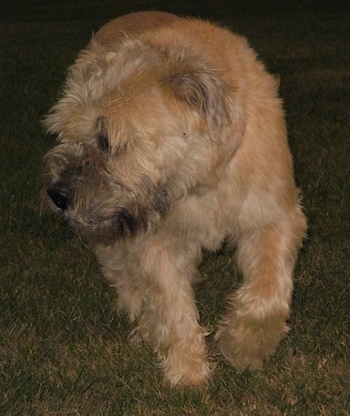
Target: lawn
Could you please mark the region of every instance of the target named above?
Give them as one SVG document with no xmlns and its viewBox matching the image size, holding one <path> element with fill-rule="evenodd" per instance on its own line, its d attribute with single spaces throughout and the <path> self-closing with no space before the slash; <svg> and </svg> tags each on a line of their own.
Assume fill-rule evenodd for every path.
<svg viewBox="0 0 350 416">
<path fill-rule="evenodd" d="M 350 238 L 350 9 L 338 1 L 217 1 L 128 1 L 121 6 L 117 0 L 86 1 L 70 0 L 13 0 L 0 7 L 0 330 L 0 415 L 150 415 L 154 416 L 217 415 L 277 415 L 350 415 Z M 219 355 L 214 381 L 204 390 L 172 390 L 163 385 L 151 351 L 144 345 L 134 345 L 127 339 L 131 329 L 124 316 L 119 316 L 115 310 L 116 294 L 102 278 L 93 255 L 62 221 L 51 215 L 40 215 L 40 177 L 43 155 L 54 145 L 54 138 L 46 135 L 41 124 L 42 118 L 57 98 L 68 67 L 94 31 L 110 18 L 127 12 L 142 9 L 159 9 L 215 20 L 247 36 L 271 72 L 279 75 L 281 94 L 285 102 L 290 144 L 295 162 L 296 181 L 302 190 L 309 230 L 295 270 L 295 285 L 289 334 L 261 371 L 238 373 Z M 217 253 L 205 253 L 201 269 L 209 278 L 196 289 L 202 324 L 214 329 L 224 309 L 224 296 L 240 284 L 240 277 L 231 259 L 231 253 L 225 247 Z M 212 352 L 216 352 L 213 337 L 209 335 L 208 343 Z"/>
</svg>

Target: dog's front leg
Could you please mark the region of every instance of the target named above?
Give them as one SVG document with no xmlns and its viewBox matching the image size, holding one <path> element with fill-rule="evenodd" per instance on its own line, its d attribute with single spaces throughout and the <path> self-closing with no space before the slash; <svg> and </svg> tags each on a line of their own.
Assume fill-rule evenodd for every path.
<svg viewBox="0 0 350 416">
<path fill-rule="evenodd" d="M 284 321 L 288 318 L 293 286 L 292 275 L 295 258 L 305 230 L 305 220 L 298 208 L 294 214 L 286 215 L 282 220 L 253 231 L 243 234 L 238 244 L 237 259 L 244 276 L 244 282 L 241 288 L 231 296 L 229 309 L 220 325 L 216 336 L 221 352 L 238 370 L 259 368 L 264 358 L 273 353 L 280 340 L 288 330 Z"/>
<path fill-rule="evenodd" d="M 183 246 L 168 243 L 163 240 L 149 245 L 144 249 L 141 258 L 141 266 L 144 282 L 144 290 L 143 294 L 144 304 L 139 327 L 142 335 L 154 348 L 161 365 L 165 373 L 165 380 L 172 385 L 184 385 L 197 386 L 206 383 L 210 376 L 211 370 L 208 362 L 204 336 L 204 329 L 198 324 L 198 312 L 196 308 L 193 290 L 191 285 L 195 271 L 197 255 L 189 248 L 185 250 Z"/>
</svg>

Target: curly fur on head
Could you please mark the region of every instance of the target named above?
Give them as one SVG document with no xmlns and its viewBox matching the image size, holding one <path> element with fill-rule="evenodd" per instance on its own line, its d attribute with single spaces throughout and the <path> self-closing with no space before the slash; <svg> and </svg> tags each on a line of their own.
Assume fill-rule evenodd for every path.
<svg viewBox="0 0 350 416">
<path fill-rule="evenodd" d="M 108 243 L 125 236 L 133 236 L 138 231 L 146 231 L 159 222 L 172 205 L 172 200 L 182 197 L 200 187 L 206 185 L 208 173 L 219 159 L 213 152 L 213 145 L 203 152 L 204 160 L 199 160 L 196 154 L 191 155 L 196 142 L 201 146 L 203 142 L 212 140 L 218 143 L 221 139 L 220 134 L 229 123 L 227 92 L 230 88 L 202 58 L 183 50 L 160 49 L 145 40 L 125 39 L 116 50 L 105 50 L 99 43 L 92 41 L 89 49 L 82 52 L 70 70 L 62 98 L 45 119 L 45 124 L 49 132 L 57 134 L 60 144 L 46 156 L 50 167 L 48 180 L 55 183 L 54 188 L 64 187 L 69 202 L 65 214 L 74 228 L 91 241 Z"/>
</svg>

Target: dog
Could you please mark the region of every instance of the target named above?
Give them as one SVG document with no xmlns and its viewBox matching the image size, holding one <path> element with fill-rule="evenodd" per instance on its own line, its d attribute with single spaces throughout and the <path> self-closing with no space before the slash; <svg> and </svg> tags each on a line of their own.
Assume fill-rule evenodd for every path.
<svg viewBox="0 0 350 416">
<path fill-rule="evenodd" d="M 210 358 L 205 341 L 208 331 L 200 325 L 193 289 L 203 249 L 216 252 L 224 241 L 234 244 L 237 264 L 243 275 L 243 283 L 236 292 L 228 296 L 227 311 L 219 323 L 215 337 L 219 350 L 237 370 L 260 368 L 264 359 L 271 355 L 287 331 L 286 321 L 289 315 L 293 286 L 292 276 L 295 261 L 307 227 L 293 175 L 292 157 L 289 149 L 282 101 L 278 96 L 278 81 L 267 72 L 245 39 L 220 26 L 199 19 L 183 18 L 165 12 L 138 12 L 114 19 L 96 33 L 70 69 L 62 96 L 43 121 L 49 133 L 56 135 L 58 143 L 45 157 L 44 192 L 49 206 L 64 217 L 73 229 L 91 246 L 109 283 L 117 289 L 119 310 L 126 312 L 142 338 L 152 347 L 164 372 L 164 378 L 169 385 L 202 386 L 211 380 L 215 365 Z"/>
</svg>

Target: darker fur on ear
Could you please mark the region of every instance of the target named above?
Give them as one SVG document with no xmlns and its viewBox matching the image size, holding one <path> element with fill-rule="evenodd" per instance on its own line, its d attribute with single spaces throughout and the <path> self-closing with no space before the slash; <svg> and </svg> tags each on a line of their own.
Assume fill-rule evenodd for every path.
<svg viewBox="0 0 350 416">
<path fill-rule="evenodd" d="M 198 57 L 191 57 L 190 60 L 184 57 L 177 58 L 177 65 L 171 65 L 172 70 L 165 82 L 172 90 L 173 95 L 178 99 L 184 102 L 190 107 L 205 117 L 211 135 L 216 139 L 224 125 L 230 123 L 229 106 L 227 100 L 228 90 L 233 89 L 221 79 L 219 72 L 214 69 L 210 68 L 208 64 Z"/>
</svg>

